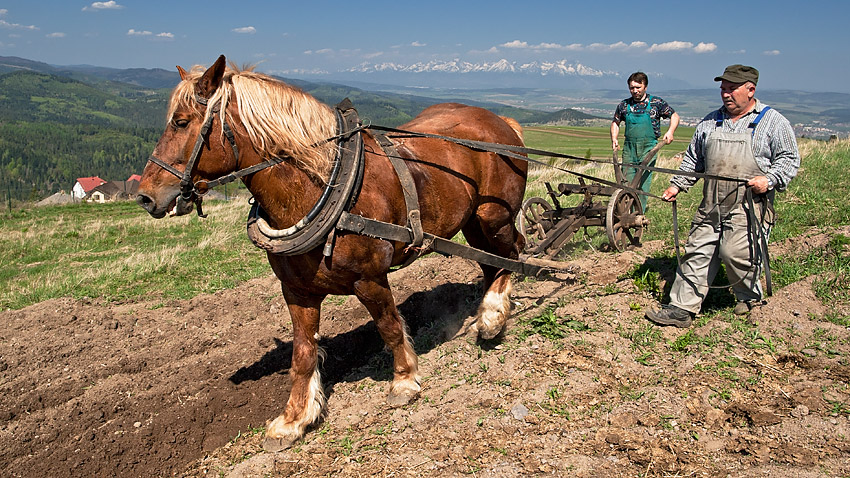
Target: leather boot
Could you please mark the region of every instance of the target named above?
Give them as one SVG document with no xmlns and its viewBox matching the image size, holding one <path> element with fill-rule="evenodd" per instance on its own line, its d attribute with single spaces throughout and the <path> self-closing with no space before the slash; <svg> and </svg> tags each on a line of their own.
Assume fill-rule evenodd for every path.
<svg viewBox="0 0 850 478">
<path fill-rule="evenodd" d="M 647 319 L 656 324 L 666 326 L 674 326 L 682 328 L 686 328 L 691 325 L 695 314 L 688 311 L 672 305 L 666 304 L 659 310 L 653 310 L 647 311 L 645 315 Z"/>
</svg>

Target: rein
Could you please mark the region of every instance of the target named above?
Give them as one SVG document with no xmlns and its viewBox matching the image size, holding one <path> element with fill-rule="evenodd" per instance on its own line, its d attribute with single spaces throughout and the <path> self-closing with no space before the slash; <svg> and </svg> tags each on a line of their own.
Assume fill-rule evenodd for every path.
<svg viewBox="0 0 850 478">
<path fill-rule="evenodd" d="M 448 141 L 477 151 L 493 153 L 562 171 L 575 176 L 661 200 L 659 196 L 625 185 L 549 164 L 526 156 L 530 154 L 588 162 L 610 164 L 609 162 L 521 146 L 464 139 L 381 126 L 361 124 L 350 101 L 346 99 L 335 107 L 339 133 L 319 142 L 315 146 L 334 141 L 338 141 L 337 156 L 330 178 L 316 204 L 298 223 L 282 231 L 269 227 L 264 211 L 253 201 L 247 224 L 249 237 L 256 246 L 274 254 L 291 255 L 302 254 L 325 242 L 324 256 L 329 257 L 332 252 L 336 229 L 383 237 L 419 245 L 424 240 L 420 225 L 410 217 L 408 227 L 383 223 L 347 213 L 355 201 L 362 183 L 364 165 L 362 131 L 373 130 L 379 143 L 387 137 L 377 131 L 392 133 L 394 138 L 427 138 Z M 288 158 L 274 157 L 255 165 L 240 169 L 209 181 L 203 179 L 193 183 L 191 177 L 201 154 L 201 149 L 210 131 L 215 114 L 220 112 L 221 100 L 218 100 L 202 125 L 186 167 L 182 172 L 151 154 L 148 160 L 180 179 L 180 198 L 187 202 L 194 199 L 199 217 L 206 217 L 201 210 L 201 198 L 211 189 L 281 163 Z M 740 179 L 696 172 L 686 172 L 647 165 L 648 161 L 661 148 L 655 147 L 641 164 L 629 166 L 644 170 L 699 178 L 746 182 Z M 238 167 L 239 153 L 234 133 L 222 117 L 222 129 L 230 144 Z M 501 267 L 519 272 L 539 271 L 540 267 L 508 260 Z M 451 244 L 435 244 L 436 240 L 446 241 L 424 233 L 432 250 L 451 253 Z M 680 262 L 678 233 L 677 204 L 673 201 L 674 239 L 677 261 Z M 195 100 L 206 107 L 208 100 L 196 95 Z M 479 257 L 492 265 L 497 258 Z M 764 237 L 761 237 L 763 252 L 766 252 Z M 411 212 L 411 201 L 407 200 L 409 216 Z M 763 261 L 768 264 L 768 258 L 764 253 Z"/>
</svg>

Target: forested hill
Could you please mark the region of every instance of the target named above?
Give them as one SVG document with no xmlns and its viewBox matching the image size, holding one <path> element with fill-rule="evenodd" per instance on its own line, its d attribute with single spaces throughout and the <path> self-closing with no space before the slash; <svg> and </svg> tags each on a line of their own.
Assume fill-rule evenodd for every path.
<svg viewBox="0 0 850 478">
<path fill-rule="evenodd" d="M 132 174 L 141 172 L 163 129 L 168 96 L 179 78 L 174 74 L 174 83 L 158 90 L 152 86 L 168 84 L 160 72 L 151 80 L 151 73 L 145 71 L 138 81 L 134 80 L 132 70 L 106 71 L 107 75 L 95 68 L 59 69 L 35 62 L 6 58 L 6 63 L 15 60 L 15 68 L 8 67 L 0 77 L 0 196 L 23 200 L 40 199 L 60 190 L 70 191 L 77 178 L 97 175 L 106 180 L 125 180 Z M 403 94 L 372 92 L 337 84 L 305 82 L 283 79 L 332 105 L 349 96 L 364 122 L 384 126 L 397 126 L 411 119 L 423 109 L 442 100 Z M 510 116 L 523 123 L 540 123 L 582 121 L 594 117 L 569 109 L 553 113 L 528 110 L 491 103 L 476 103 L 501 115 Z M 115 82 L 114 78 L 120 78 L 129 83 Z"/>
<path fill-rule="evenodd" d="M 162 130 L 168 91 L 150 92 L 129 99 L 108 91 L 103 85 L 96 87 L 68 78 L 32 72 L 22 71 L 0 76 L 0 191 L 16 199 L 36 199 L 60 190 L 70 191 L 77 177 L 97 175 L 106 180 L 126 180 L 132 173 L 140 173 Z"/>
</svg>

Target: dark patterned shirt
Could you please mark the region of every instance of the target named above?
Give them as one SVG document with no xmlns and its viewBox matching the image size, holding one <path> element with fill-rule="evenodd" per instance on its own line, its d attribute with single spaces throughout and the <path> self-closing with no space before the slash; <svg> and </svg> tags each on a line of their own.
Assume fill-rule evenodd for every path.
<svg viewBox="0 0 850 478">
<path fill-rule="evenodd" d="M 646 95 L 651 97 L 651 108 L 649 112 L 656 139 L 661 136 L 660 129 L 660 119 L 669 119 L 675 112 L 666 101 L 659 97 L 652 95 Z M 625 119 L 627 107 L 630 107 L 634 113 L 642 114 L 647 109 L 647 103 L 645 100 L 639 103 L 634 100 L 630 97 L 620 102 L 616 109 L 612 120 L 618 124 Z"/>
</svg>

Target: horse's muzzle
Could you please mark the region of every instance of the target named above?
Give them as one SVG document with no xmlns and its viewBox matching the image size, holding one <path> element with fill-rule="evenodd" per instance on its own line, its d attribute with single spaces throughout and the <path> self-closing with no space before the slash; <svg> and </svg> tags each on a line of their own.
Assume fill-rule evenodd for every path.
<svg viewBox="0 0 850 478">
<path fill-rule="evenodd" d="M 158 206 L 156 200 L 152 197 L 143 193 L 139 193 L 136 198 L 136 202 L 153 217 L 158 219 L 163 217 L 170 212 L 173 216 L 180 216 L 190 213 L 193 209 L 194 201 L 190 200 L 184 200 L 179 194 L 169 202 L 167 206 Z"/>
</svg>

